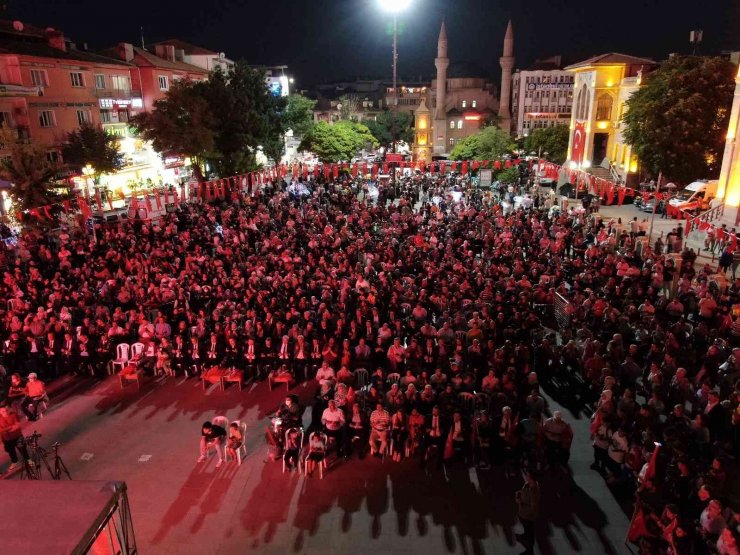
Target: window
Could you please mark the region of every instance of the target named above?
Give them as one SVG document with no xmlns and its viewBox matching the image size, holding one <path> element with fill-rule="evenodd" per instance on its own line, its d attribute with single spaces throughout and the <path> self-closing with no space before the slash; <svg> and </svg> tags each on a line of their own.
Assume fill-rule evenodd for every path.
<svg viewBox="0 0 740 555">
<path fill-rule="evenodd" d="M 112 121 L 112 116 L 111 118 L 112 112 L 109 110 L 102 110 L 100 111 L 101 123 L 111 123 Z"/>
<path fill-rule="evenodd" d="M 463 127 L 463 120 L 461 119 L 462 120 L 458 120 L 457 125 L 457 129 L 462 129 Z"/>
<path fill-rule="evenodd" d="M 610 120 L 612 111 L 613 101 L 612 96 L 605 94 L 598 98 L 596 110 L 596 120 Z"/>
<path fill-rule="evenodd" d="M 31 81 L 33 86 L 44 87 L 48 86 L 48 80 L 47 75 L 45 70 L 31 70 Z"/>
<path fill-rule="evenodd" d="M 165 91 L 169 89 L 169 84 L 168 77 L 166 76 L 160 75 L 158 78 L 159 86 L 160 90 L 161 90 Z"/>
<path fill-rule="evenodd" d="M 60 160 L 59 152 L 57 151 L 50 151 L 46 152 L 46 157 L 48 161 L 49 162 L 53 164 L 58 163 Z"/>
<path fill-rule="evenodd" d="M 55 122 L 54 112 L 51 110 L 44 110 L 39 112 L 39 119 L 40 127 L 45 128 L 49 128 L 54 126 Z"/>
<path fill-rule="evenodd" d="M 477 100 L 472 100 L 471 104 L 472 108 L 476 108 L 477 106 Z"/>
<path fill-rule="evenodd" d="M 118 121 L 122 123 L 128 122 L 129 120 L 129 115 L 128 110 L 119 110 L 118 113 Z"/>
<path fill-rule="evenodd" d="M 131 89 L 130 77 L 121 75 L 112 75 L 110 77 L 113 90 L 114 89 L 127 91 Z"/>
<path fill-rule="evenodd" d="M 105 89 L 105 75 L 103 74 L 95 74 L 95 88 L 99 90 L 101 89 Z"/>
<path fill-rule="evenodd" d="M 83 74 L 80 72 L 70 72 L 70 80 L 73 87 L 83 87 L 84 85 Z"/>
<path fill-rule="evenodd" d="M 90 110 L 77 110 L 76 112 L 78 124 L 82 125 L 86 123 L 88 124 L 92 122 L 92 119 Z"/>
<path fill-rule="evenodd" d="M 461 105 L 462 108 L 466 108 L 467 106 L 467 102 L 466 100 L 462 100 Z"/>
<path fill-rule="evenodd" d="M 454 146 L 455 143 L 455 139 L 454 138 L 450 138 L 449 140 L 449 144 L 450 146 Z"/>
<path fill-rule="evenodd" d="M 454 120 L 452 121 L 450 121 L 450 129 L 454 129 L 455 128 L 455 124 Z"/>
<path fill-rule="evenodd" d="M 2 111 L 4 112 L 0 112 L 0 127 L 13 127 L 13 122 L 11 113 L 6 111 Z"/>
</svg>

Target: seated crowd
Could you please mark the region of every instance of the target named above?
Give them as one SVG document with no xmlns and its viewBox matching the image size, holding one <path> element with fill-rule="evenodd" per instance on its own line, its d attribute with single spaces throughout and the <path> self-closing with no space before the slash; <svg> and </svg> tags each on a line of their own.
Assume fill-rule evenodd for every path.
<svg viewBox="0 0 740 555">
<path fill-rule="evenodd" d="M 372 203 L 342 183 L 315 184 L 310 198 L 293 199 L 281 188 L 226 204 L 185 204 L 158 222 L 130 222 L 100 229 L 96 237 L 27 233 L 6 257 L 0 292 L 8 302 L 0 323 L 2 364 L 13 377 L 24 413 L 34 418 L 39 399 L 20 376 L 32 373 L 47 381 L 71 372 L 104 375 L 119 343 L 143 343 L 142 366 L 152 372 L 194 376 L 213 366 L 239 368 L 250 379 L 287 376 L 288 386 L 315 379 L 318 389 L 313 427 L 327 435 L 310 439 L 314 464 L 333 442 L 339 455 L 349 456 L 353 445 L 366 445 L 372 454 L 388 454 L 397 460 L 417 452 L 422 461 L 437 450 L 437 460 L 471 460 L 482 466 L 525 461 L 531 468 L 562 468 L 567 462 L 572 430 L 560 413 L 548 415 L 539 384 L 596 406 L 592 424 L 595 465 L 616 487 L 635 488 L 647 524 L 638 539 L 652 548 L 680 552 L 679 542 L 728 554 L 738 531 L 726 499 L 727 461 L 740 452 L 740 349 L 740 322 L 733 307 L 740 299 L 740 284 L 717 279 L 708 268 L 694 268 L 696 255 L 686 248 L 679 254 L 664 254 L 640 243 L 640 232 L 581 210 L 543 211 L 537 194 L 532 208 L 506 214 L 491 196 L 465 182 L 456 185 L 463 198 L 455 203 L 447 194 L 451 184 L 437 177 L 418 176 L 404 184 L 393 202 Z M 649 480 L 639 480 L 656 442 L 662 445 Z M 285 421 L 300 425 L 297 408 L 281 407 Z M 296 436 L 287 433 L 286 449 L 295 463 Z"/>
</svg>

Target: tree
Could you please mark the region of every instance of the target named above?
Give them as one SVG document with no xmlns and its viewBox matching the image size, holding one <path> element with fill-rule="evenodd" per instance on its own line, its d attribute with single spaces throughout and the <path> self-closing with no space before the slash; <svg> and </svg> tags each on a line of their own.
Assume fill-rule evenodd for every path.
<svg viewBox="0 0 740 555">
<path fill-rule="evenodd" d="M 298 150 L 314 152 L 321 161 L 326 163 L 344 161 L 348 161 L 362 149 L 369 146 L 378 147 L 378 142 L 365 125 L 349 121 L 341 121 L 331 125 L 325 122 L 319 122 L 315 124 L 307 135 L 303 139 Z"/>
<path fill-rule="evenodd" d="M 495 179 L 503 183 L 510 184 L 514 184 L 518 183 L 519 179 L 519 170 L 517 166 L 511 166 L 513 167 L 503 169 L 498 172 Z"/>
<path fill-rule="evenodd" d="M 455 145 L 450 154 L 450 158 L 454 160 L 493 160 L 510 153 L 515 148 L 515 144 L 509 134 L 497 127 L 486 127 L 476 134 L 464 138 L 459 143 Z"/>
<path fill-rule="evenodd" d="M 282 136 L 285 130 L 284 122 L 281 116 L 286 106 L 286 99 L 275 96 L 269 92 L 263 72 L 253 69 L 244 62 L 238 62 L 225 71 L 218 69 L 212 73 L 209 79 L 204 85 L 207 101 L 213 114 L 214 145 L 217 155 L 212 161 L 221 176 L 226 176 L 241 173 L 253 169 L 256 163 L 255 157 L 258 147 L 262 146 L 267 156 L 277 161 L 280 157 L 282 146 L 278 149 L 277 138 Z"/>
<path fill-rule="evenodd" d="M 102 127 L 84 123 L 81 127 L 67 135 L 67 141 L 62 148 L 63 157 L 66 164 L 79 168 L 89 165 L 93 168 L 93 181 L 97 184 L 101 175 L 113 173 L 121 169 L 123 164 L 121 155 L 118 149 L 118 142 L 116 138 L 105 131 Z"/>
<path fill-rule="evenodd" d="M 313 124 L 313 111 L 317 102 L 298 94 L 288 95 L 286 106 L 283 115 L 283 121 L 286 128 L 291 129 L 296 137 L 303 137 L 310 131 Z"/>
<path fill-rule="evenodd" d="M 357 115 L 360 111 L 360 98 L 356 95 L 343 95 L 338 100 L 338 104 L 341 120 L 352 120 L 357 118 Z"/>
<path fill-rule="evenodd" d="M 569 139 L 569 128 L 565 125 L 558 125 L 551 127 L 534 129 L 530 135 L 523 140 L 524 148 L 527 153 L 541 154 L 545 158 L 558 164 L 562 164 L 565 160 L 567 156 L 567 150 Z"/>
<path fill-rule="evenodd" d="M 59 201 L 59 196 L 51 189 L 51 182 L 53 178 L 61 169 L 61 165 L 48 159 L 47 150 L 43 146 L 19 140 L 9 128 L 1 128 L 0 133 L 0 141 L 2 145 L 2 149 L 8 152 L 8 156 L 2 160 L 0 167 L 0 177 L 12 183 L 12 187 L 9 192 L 17 206 L 21 210 L 50 204 Z"/>
<path fill-rule="evenodd" d="M 152 142 L 153 148 L 160 153 L 176 153 L 191 158 L 193 171 L 199 181 L 203 179 L 202 169 L 205 160 L 214 157 L 214 141 L 213 116 L 205 96 L 202 84 L 188 81 L 180 81 L 172 84 L 165 97 L 156 102 L 151 112 L 144 112 L 134 117 L 132 122 L 141 137 Z"/>
<path fill-rule="evenodd" d="M 396 126 L 396 139 L 410 145 L 414 140 L 414 132 L 412 127 L 413 121 L 413 116 L 407 112 L 393 112 L 389 110 L 385 110 L 377 116 L 375 120 L 370 120 L 363 122 L 381 145 L 387 148 L 391 146 L 393 141 L 393 125 L 394 119 Z"/>
<path fill-rule="evenodd" d="M 622 120 L 625 125 L 624 137 L 647 171 L 655 177 L 661 170 L 667 178 L 684 184 L 698 178 L 716 178 L 719 174 L 735 84 L 734 79 L 737 68 L 728 59 L 685 56 L 671 59 L 646 77 L 644 84 L 626 101 L 626 111 Z"/>
</svg>

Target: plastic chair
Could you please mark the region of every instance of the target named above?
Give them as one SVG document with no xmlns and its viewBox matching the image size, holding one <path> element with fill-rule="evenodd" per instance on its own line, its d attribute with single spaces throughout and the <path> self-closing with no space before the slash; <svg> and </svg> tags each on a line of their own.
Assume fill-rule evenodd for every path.
<svg viewBox="0 0 740 555">
<path fill-rule="evenodd" d="M 326 435 L 322 432 L 313 432 L 309 437 L 309 445 L 312 438 L 317 435 L 321 438 L 323 443 L 325 447 L 325 451 L 324 456 L 320 462 L 318 466 L 320 474 L 320 479 L 323 479 L 323 470 L 327 467 L 326 456 L 326 447 L 328 443 L 328 439 Z M 304 472 L 307 467 L 306 465 L 308 458 L 311 453 L 310 447 L 303 460 L 303 464 Z"/>
<path fill-rule="evenodd" d="M 236 424 L 240 430 L 242 435 L 242 443 L 236 451 L 237 459 L 239 467 L 240 466 L 244 457 L 245 459 L 247 455 L 246 442 L 246 432 L 247 428 L 246 423 L 244 423 L 239 420 L 232 421 L 232 424 Z M 225 453 L 225 460 L 229 459 L 228 458 L 228 452 Z M 227 429 L 227 435 L 228 433 L 228 427 Z M 243 456 L 241 455 L 243 450 Z"/>
<path fill-rule="evenodd" d="M 228 431 L 229 424 L 228 419 L 224 416 L 216 416 L 211 421 L 213 425 L 219 426 Z M 208 456 L 208 450 L 212 447 L 216 449 L 217 453 L 222 460 L 225 460 L 226 456 L 225 451 L 225 445 L 220 445 L 217 443 L 213 445 L 209 445 L 207 448 L 206 456 Z"/>
<path fill-rule="evenodd" d="M 117 366 L 121 371 L 125 367 L 129 360 L 130 346 L 128 343 L 119 343 L 116 348 L 116 359 L 111 361 L 110 370 L 111 374 L 116 372 Z"/>
<path fill-rule="evenodd" d="M 462 392 L 458 394 L 458 399 L 460 406 L 464 409 L 467 414 L 471 414 L 475 411 L 476 405 L 476 396 L 472 393 L 466 392 Z"/>
<path fill-rule="evenodd" d="M 369 373 L 367 369 L 363 368 L 357 368 L 353 373 L 357 390 L 361 390 L 369 384 Z"/>
<path fill-rule="evenodd" d="M 289 434 L 294 431 L 297 431 L 300 437 L 299 444 L 299 448 L 297 460 L 298 468 L 300 474 L 301 470 L 301 457 L 303 448 L 304 438 L 304 431 L 300 428 L 295 427 L 287 429 L 285 433 L 285 437 L 284 446 L 287 446 Z M 282 458 L 282 472 L 285 473 L 286 469 L 286 461 L 287 449 L 285 449 Z"/>
<path fill-rule="evenodd" d="M 386 378 L 386 382 L 398 384 L 400 381 L 400 373 L 389 373 Z"/>
<path fill-rule="evenodd" d="M 463 344 L 465 344 L 467 340 L 467 332 L 462 330 L 459 330 L 455 332 L 456 339 L 458 339 L 462 340 Z"/>
<path fill-rule="evenodd" d="M 140 342 L 135 342 L 137 343 L 132 344 L 130 350 L 130 360 L 138 362 L 138 358 L 145 352 L 146 347 L 147 346 Z"/>
</svg>

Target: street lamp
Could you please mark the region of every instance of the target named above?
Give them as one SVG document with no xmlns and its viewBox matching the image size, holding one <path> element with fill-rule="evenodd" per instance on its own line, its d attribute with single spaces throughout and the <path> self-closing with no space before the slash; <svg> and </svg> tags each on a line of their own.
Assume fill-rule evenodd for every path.
<svg viewBox="0 0 740 555">
<path fill-rule="evenodd" d="M 392 130 L 392 152 L 396 152 L 397 133 L 396 124 L 398 106 L 397 73 L 398 45 L 398 23 L 397 19 L 398 13 L 409 8 L 412 0 L 379 0 L 380 7 L 385 11 L 393 15 L 393 99 Z M 395 167 L 392 176 L 395 190 Z"/>
</svg>

